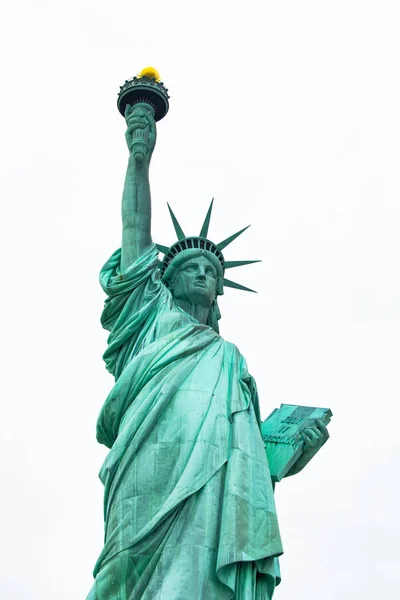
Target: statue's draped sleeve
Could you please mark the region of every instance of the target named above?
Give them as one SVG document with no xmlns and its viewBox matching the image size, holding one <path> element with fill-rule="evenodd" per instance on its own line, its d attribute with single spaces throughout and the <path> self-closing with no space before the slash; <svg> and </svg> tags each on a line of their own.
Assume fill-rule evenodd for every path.
<svg viewBox="0 0 400 600">
<path fill-rule="evenodd" d="M 116 250 L 100 271 L 100 283 L 107 296 L 101 318 L 102 326 L 110 332 L 107 349 L 103 356 L 108 370 L 117 378 L 130 360 L 151 341 L 155 334 L 156 320 L 161 308 L 168 310 L 172 304 L 171 294 L 165 286 L 160 281 L 156 246 L 153 245 L 144 253 L 125 271 L 120 271 L 121 249 Z"/>
</svg>

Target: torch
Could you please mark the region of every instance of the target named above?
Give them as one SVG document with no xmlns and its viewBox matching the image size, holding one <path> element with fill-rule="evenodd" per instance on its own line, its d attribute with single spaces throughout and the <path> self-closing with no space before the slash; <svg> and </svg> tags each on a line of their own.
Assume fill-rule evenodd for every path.
<svg viewBox="0 0 400 600">
<path fill-rule="evenodd" d="M 138 75 L 126 81 L 120 88 L 117 104 L 119 112 L 125 117 L 126 105 L 130 104 L 133 108 L 133 111 L 144 112 L 152 115 L 155 121 L 159 121 L 167 114 L 169 107 L 169 100 L 168 90 L 161 81 L 158 71 L 152 67 L 147 67 L 141 71 Z M 133 138 L 131 151 L 133 155 L 138 158 L 147 154 L 149 150 L 148 135 L 149 137 L 149 128 L 148 126 L 143 129 L 138 129 L 133 132 Z"/>
</svg>

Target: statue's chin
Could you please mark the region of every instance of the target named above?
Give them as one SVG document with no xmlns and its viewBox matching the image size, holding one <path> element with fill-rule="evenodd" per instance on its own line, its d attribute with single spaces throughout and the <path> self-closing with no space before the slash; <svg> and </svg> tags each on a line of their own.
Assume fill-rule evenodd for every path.
<svg viewBox="0 0 400 600">
<path fill-rule="evenodd" d="M 210 295 L 210 291 L 205 287 L 199 286 L 195 286 L 193 290 L 192 289 L 188 295 L 188 301 L 195 304 L 199 304 L 206 308 L 210 308 L 212 303 L 213 299 Z"/>
<path fill-rule="evenodd" d="M 213 302 L 214 298 L 210 296 L 210 292 L 205 288 L 197 287 L 188 293 L 184 295 L 178 294 L 179 295 L 172 294 L 174 299 L 177 303 L 181 305 L 186 304 L 191 305 L 194 307 L 198 306 L 206 309 L 210 308 Z"/>
</svg>

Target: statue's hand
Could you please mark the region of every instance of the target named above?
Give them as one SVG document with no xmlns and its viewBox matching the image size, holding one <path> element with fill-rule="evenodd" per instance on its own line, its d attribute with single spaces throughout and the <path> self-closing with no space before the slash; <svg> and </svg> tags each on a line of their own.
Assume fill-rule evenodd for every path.
<svg viewBox="0 0 400 600">
<path fill-rule="evenodd" d="M 127 104 L 125 112 L 125 118 L 127 126 L 127 130 L 125 136 L 129 151 L 132 157 L 138 162 L 146 161 L 149 164 L 156 142 L 156 126 L 154 118 L 150 110 L 137 106 L 132 106 Z"/>
<path fill-rule="evenodd" d="M 304 445 L 302 454 L 287 474 L 287 476 L 296 474 L 303 469 L 326 442 L 328 440 L 329 436 L 328 430 L 321 420 L 316 419 L 316 426 L 305 428 L 300 434 L 303 440 Z"/>
</svg>

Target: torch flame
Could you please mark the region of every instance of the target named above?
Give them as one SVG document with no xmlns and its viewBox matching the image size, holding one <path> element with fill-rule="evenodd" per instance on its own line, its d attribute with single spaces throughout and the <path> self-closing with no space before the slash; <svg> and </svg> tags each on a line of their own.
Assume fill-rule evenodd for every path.
<svg viewBox="0 0 400 600">
<path fill-rule="evenodd" d="M 153 67 L 149 66 L 141 70 L 137 77 L 139 78 L 146 77 L 151 79 L 152 78 L 158 82 L 162 81 L 161 80 L 159 72 Z"/>
</svg>

